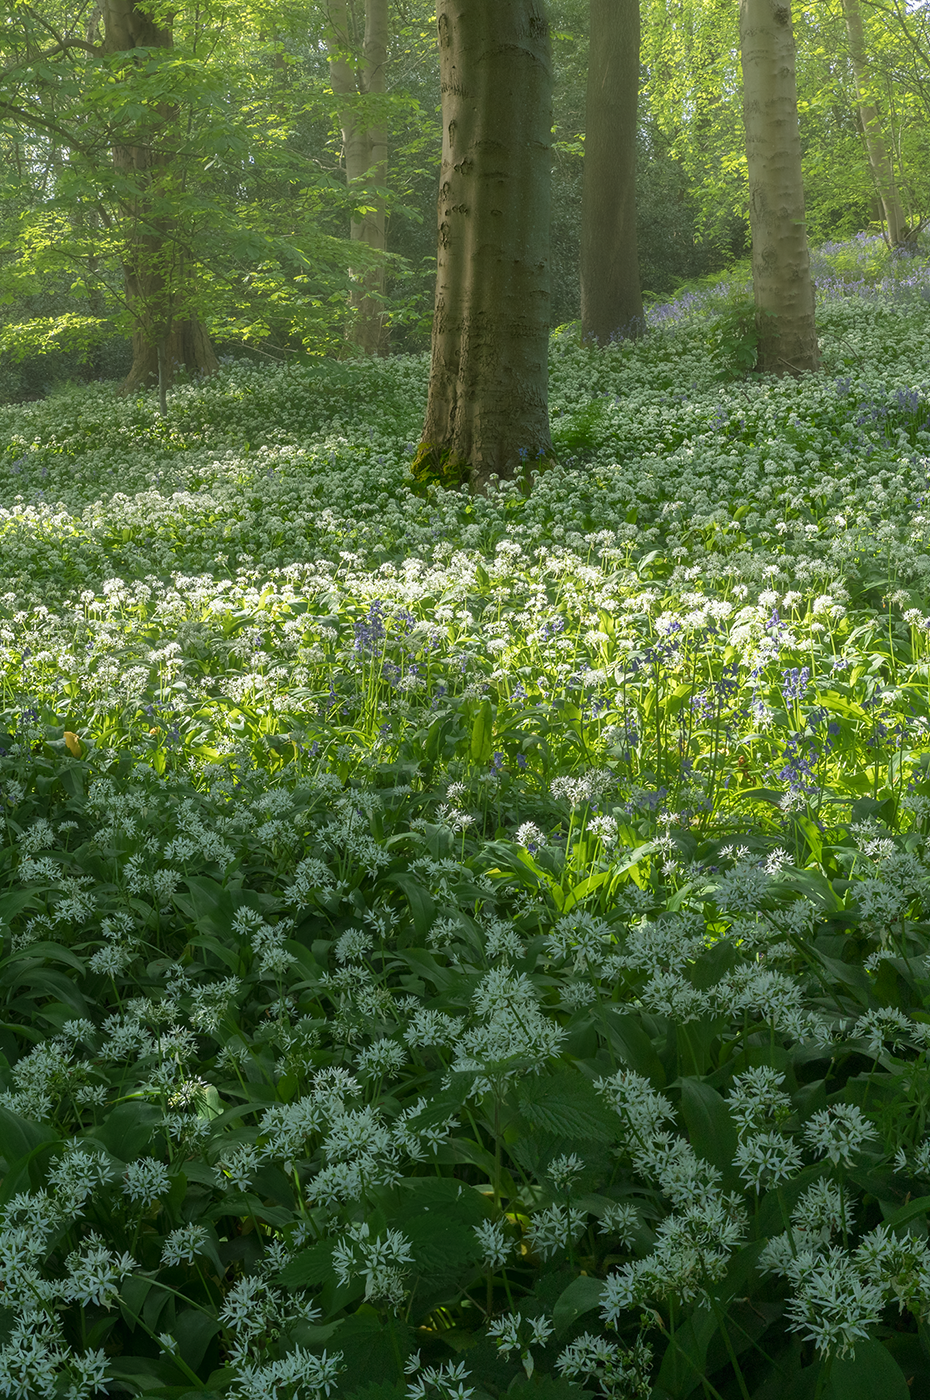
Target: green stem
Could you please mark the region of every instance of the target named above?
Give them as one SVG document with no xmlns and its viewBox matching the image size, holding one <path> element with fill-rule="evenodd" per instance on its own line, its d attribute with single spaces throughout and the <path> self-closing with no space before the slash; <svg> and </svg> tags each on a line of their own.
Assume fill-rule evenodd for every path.
<svg viewBox="0 0 930 1400">
<path fill-rule="evenodd" d="M 177 1352 L 169 1352 L 172 1361 L 194 1384 L 199 1392 L 204 1389 L 203 1383 L 199 1376 L 187 1364 Z M 119 1302 L 157 1345 L 162 1346 L 158 1337 L 124 1300 L 119 1294 Z"/>
<path fill-rule="evenodd" d="M 743 1400 L 750 1400 L 749 1392 L 726 1326 L 725 1317 L 721 1311 L 718 1303 L 712 1294 L 708 1293 L 709 1300 L 720 1330 L 731 1366 L 739 1387 Z"/>
</svg>

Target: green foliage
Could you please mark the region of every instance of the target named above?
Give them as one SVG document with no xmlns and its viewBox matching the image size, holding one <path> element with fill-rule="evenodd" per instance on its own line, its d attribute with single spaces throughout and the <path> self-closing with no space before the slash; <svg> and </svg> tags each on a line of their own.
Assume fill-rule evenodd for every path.
<svg viewBox="0 0 930 1400">
<path fill-rule="evenodd" d="M 708 324 L 707 346 L 719 366 L 722 380 L 746 375 L 757 367 L 760 338 L 760 317 L 775 315 L 771 312 L 760 312 L 751 297 L 743 296 L 731 301 L 713 315 Z"/>
<path fill-rule="evenodd" d="M 563 409 L 561 414 L 553 415 L 552 428 L 554 447 L 559 458 L 586 461 L 602 442 L 608 419 L 608 406 L 604 401 L 593 399 L 577 410 Z"/>
<path fill-rule="evenodd" d="M 0 601 L 0 1227 L 5 1276 L 0 1358 L 20 1390 L 91 1396 L 95 1385 L 165 1400 L 447 1397 L 717 1396 L 916 1396 L 930 1387 L 925 1328 L 930 1152 L 926 1138 L 930 916 L 926 527 L 914 503 L 924 490 L 930 321 L 918 282 L 827 294 L 819 307 L 827 371 L 803 380 L 720 382 L 706 345 L 709 300 L 661 317 L 643 341 L 593 352 L 563 336 L 551 346 L 554 422 L 599 405 L 586 465 L 553 462 L 531 492 L 410 494 L 411 439 L 419 425 L 427 359 L 226 368 L 210 383 L 181 386 L 170 424 L 146 395 L 121 400 L 100 386 L 1 411 L 5 591 Z"/>
<path fill-rule="evenodd" d="M 437 449 L 429 443 L 420 443 L 412 459 L 410 469 L 419 494 L 428 494 L 431 487 L 439 487 L 444 490 L 454 490 L 466 484 L 470 479 L 470 468 L 457 457 L 451 449 Z"/>
</svg>

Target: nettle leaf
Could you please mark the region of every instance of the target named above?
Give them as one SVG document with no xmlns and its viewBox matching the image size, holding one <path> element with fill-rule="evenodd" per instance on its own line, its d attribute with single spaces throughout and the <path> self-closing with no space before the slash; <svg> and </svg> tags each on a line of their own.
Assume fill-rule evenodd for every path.
<svg viewBox="0 0 930 1400">
<path fill-rule="evenodd" d="M 547 1076 L 531 1076 L 522 1081 L 517 1092 L 520 1113 L 528 1124 L 566 1138 L 604 1143 L 615 1141 L 621 1133 L 620 1119 L 601 1100 L 590 1081 L 577 1071 L 566 1070 Z"/>
<path fill-rule="evenodd" d="M 274 1280 L 277 1285 L 290 1289 L 309 1288 L 328 1282 L 333 1276 L 333 1265 L 332 1261 L 333 1241 L 325 1240 L 301 1251 L 292 1258 Z"/>
<path fill-rule="evenodd" d="M 372 1306 L 363 1303 L 356 1311 L 344 1320 L 333 1342 L 343 1354 L 344 1371 L 340 1378 L 340 1390 L 347 1394 L 376 1377 L 402 1377 L 399 1371 L 414 1348 L 413 1332 L 406 1324 L 392 1317 L 385 1324 Z"/>
</svg>

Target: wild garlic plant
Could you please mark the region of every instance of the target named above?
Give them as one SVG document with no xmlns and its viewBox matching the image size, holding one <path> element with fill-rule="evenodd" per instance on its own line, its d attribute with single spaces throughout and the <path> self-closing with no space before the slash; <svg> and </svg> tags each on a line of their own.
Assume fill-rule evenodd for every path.
<svg viewBox="0 0 930 1400">
<path fill-rule="evenodd" d="M 930 616 L 926 606 L 930 397 L 925 261 L 889 271 L 861 246 L 822 254 L 842 272 L 820 306 L 826 370 L 799 382 L 724 381 L 706 346 L 712 298 L 658 317 L 644 341 L 596 351 L 553 337 L 553 428 L 577 455 L 537 476 L 533 491 L 413 494 L 407 468 L 426 367 L 419 358 L 307 371 L 232 365 L 212 382 L 180 388 L 167 426 L 147 399 L 117 400 L 106 385 L 1 410 L 9 446 L 0 527 L 7 584 L 0 602 L 2 852 L 0 996 L 0 1396 L 85 1398 L 95 1394 L 420 1400 L 598 1394 L 609 1397 L 842 1397 L 855 1379 L 889 1400 L 930 1388 L 927 1067 L 930 1050 Z"/>
</svg>

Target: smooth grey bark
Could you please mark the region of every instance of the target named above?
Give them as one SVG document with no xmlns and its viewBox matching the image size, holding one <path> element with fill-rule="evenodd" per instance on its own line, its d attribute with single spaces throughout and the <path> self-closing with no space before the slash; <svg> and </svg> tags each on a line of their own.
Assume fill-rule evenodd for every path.
<svg viewBox="0 0 930 1400">
<path fill-rule="evenodd" d="M 891 247 L 898 247 L 906 242 L 908 234 L 906 219 L 898 193 L 893 163 L 885 141 L 879 113 L 871 95 L 871 77 L 863 23 L 859 0 L 843 0 L 843 7 L 863 138 L 875 188 L 883 210 L 887 240 Z"/>
<path fill-rule="evenodd" d="M 188 305 L 189 272 L 183 243 L 170 216 L 159 208 L 159 185 L 169 170 L 170 156 L 151 145 L 117 145 L 113 152 L 114 164 L 135 189 L 123 210 L 124 238 L 123 264 L 126 302 L 134 321 L 132 366 L 123 386 L 124 392 L 158 384 L 163 412 L 166 390 L 176 367 L 183 366 L 193 372 L 211 373 L 220 368 L 208 334 Z M 137 48 L 172 48 L 171 28 L 160 23 L 132 0 L 103 0 L 104 48 L 105 53 L 127 52 Z M 166 105 L 160 109 L 160 118 L 168 125 L 178 115 Z"/>
<path fill-rule="evenodd" d="M 644 323 L 637 245 L 635 184 L 638 92 L 640 72 L 640 0 L 590 0 L 590 51 L 587 81 L 580 261 L 582 338 L 603 345 L 617 339 L 641 335 Z"/>
<path fill-rule="evenodd" d="M 474 490 L 484 491 L 493 475 L 511 479 L 523 464 L 549 459 L 552 449 L 548 415 L 548 349 L 550 310 L 549 223 L 552 70 L 548 18 L 541 0 L 439 0 L 437 13 L 442 101 L 443 143 L 438 210 L 437 274 L 427 412 L 414 474 L 436 471 L 449 481 L 469 479 Z"/>
<path fill-rule="evenodd" d="M 386 207 L 383 193 L 388 179 L 388 154 L 387 131 L 382 120 L 373 121 L 370 114 L 366 117 L 364 99 L 367 95 L 385 93 L 388 38 L 388 0 L 365 0 L 365 23 L 361 64 L 354 63 L 347 0 L 326 0 L 330 81 L 337 100 L 347 184 L 358 188 L 364 211 L 350 222 L 350 238 L 380 253 L 386 249 Z M 367 354 L 386 353 L 386 331 L 383 302 L 385 277 L 383 264 L 357 271 L 352 296 L 353 316 L 347 338 Z"/>
<path fill-rule="evenodd" d="M 740 40 L 743 81 L 743 104 L 749 184 L 753 282 L 759 337 L 759 368 L 767 372 L 797 374 L 818 369 L 820 361 L 815 320 L 814 292 L 806 231 L 795 71 L 795 50 L 789 0 L 740 0 Z"/>
</svg>

